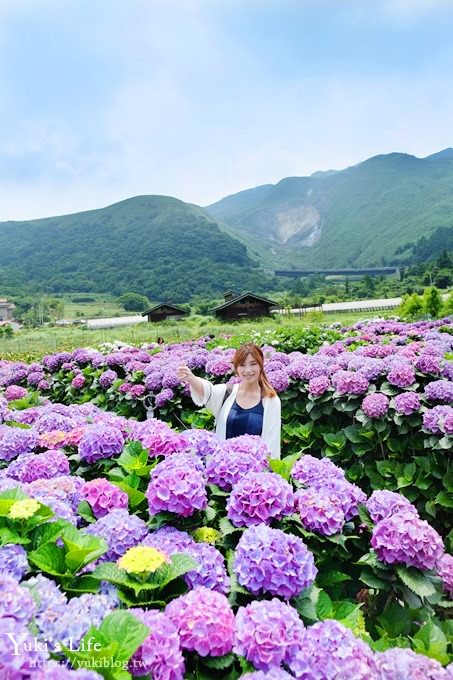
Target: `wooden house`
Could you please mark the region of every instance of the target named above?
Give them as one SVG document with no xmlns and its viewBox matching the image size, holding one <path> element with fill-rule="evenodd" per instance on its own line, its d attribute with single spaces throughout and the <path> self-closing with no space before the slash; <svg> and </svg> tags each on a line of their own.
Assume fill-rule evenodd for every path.
<svg viewBox="0 0 453 680">
<path fill-rule="evenodd" d="M 189 312 L 182 308 L 168 303 L 161 303 L 143 312 L 141 316 L 147 316 L 149 322 L 160 322 L 166 320 L 166 319 L 177 320 L 189 315 Z"/>
<path fill-rule="evenodd" d="M 229 291 L 224 294 L 225 299 L 224 303 L 212 309 L 211 313 L 224 320 L 235 320 L 259 318 L 265 316 L 269 316 L 273 308 L 279 307 L 278 303 L 249 292 L 239 294 Z"/>
</svg>

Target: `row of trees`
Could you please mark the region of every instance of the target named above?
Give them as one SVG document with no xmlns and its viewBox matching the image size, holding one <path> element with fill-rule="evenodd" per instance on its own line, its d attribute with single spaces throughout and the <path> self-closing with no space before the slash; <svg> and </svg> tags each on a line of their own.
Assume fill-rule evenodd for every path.
<svg viewBox="0 0 453 680">
<path fill-rule="evenodd" d="M 415 293 L 403 296 L 403 301 L 398 311 L 400 315 L 408 319 L 415 319 L 424 316 L 429 316 L 432 318 L 437 318 L 453 314 L 453 290 L 444 301 L 441 294 L 437 288 L 432 286 L 425 289 L 422 295 Z"/>
</svg>

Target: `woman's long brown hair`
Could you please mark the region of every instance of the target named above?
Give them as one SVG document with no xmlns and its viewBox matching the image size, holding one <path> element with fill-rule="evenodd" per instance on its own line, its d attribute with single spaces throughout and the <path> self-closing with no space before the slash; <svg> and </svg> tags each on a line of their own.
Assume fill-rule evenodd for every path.
<svg viewBox="0 0 453 680">
<path fill-rule="evenodd" d="M 248 355 L 251 355 L 257 362 L 260 368 L 259 384 L 262 392 L 262 396 L 269 397 L 276 397 L 276 392 L 269 382 L 269 381 L 264 370 L 264 358 L 262 350 L 258 346 L 253 343 L 246 343 L 239 347 L 236 351 L 233 358 L 233 365 L 236 372 L 239 366 L 244 363 Z"/>
</svg>

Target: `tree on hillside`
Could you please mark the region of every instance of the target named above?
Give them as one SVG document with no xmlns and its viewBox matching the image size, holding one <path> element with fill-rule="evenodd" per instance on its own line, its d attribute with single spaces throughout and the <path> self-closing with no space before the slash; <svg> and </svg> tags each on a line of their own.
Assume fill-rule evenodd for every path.
<svg viewBox="0 0 453 680">
<path fill-rule="evenodd" d="M 443 304 L 441 296 L 436 287 L 430 287 L 425 290 L 423 297 L 423 303 L 425 311 L 428 314 L 433 318 L 437 318 L 440 314 Z"/>
<path fill-rule="evenodd" d="M 126 311 L 144 312 L 143 311 L 150 307 L 150 303 L 147 297 L 143 295 L 137 293 L 131 292 L 127 292 L 120 296 L 117 301 Z"/>
<path fill-rule="evenodd" d="M 399 310 L 399 314 L 404 317 L 409 318 L 414 318 L 420 315 L 423 310 L 423 301 L 421 297 L 415 293 L 409 295 L 404 295 L 403 300 L 400 306 Z"/>
<path fill-rule="evenodd" d="M 444 307 L 443 311 L 445 315 L 449 315 L 453 314 L 453 291 L 451 291 L 448 296 L 446 300 L 445 299 Z"/>
<path fill-rule="evenodd" d="M 443 268 L 438 270 L 435 274 L 433 278 L 433 283 L 437 288 L 446 289 L 453 283 L 453 272 L 452 268 Z"/>
</svg>

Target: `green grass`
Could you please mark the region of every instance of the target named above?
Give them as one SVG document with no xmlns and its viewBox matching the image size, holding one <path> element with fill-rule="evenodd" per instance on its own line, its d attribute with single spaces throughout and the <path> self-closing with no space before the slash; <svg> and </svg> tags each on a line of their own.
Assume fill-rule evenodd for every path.
<svg viewBox="0 0 453 680">
<path fill-rule="evenodd" d="M 125 316 L 131 314 L 135 315 L 136 313 L 126 312 L 123 307 L 118 304 L 115 297 L 106 295 L 85 294 L 68 296 L 63 298 L 64 302 L 64 319 L 93 318 L 117 316 Z M 97 299 L 93 302 L 77 303 L 71 299 L 75 297 L 92 297 Z"/>
<path fill-rule="evenodd" d="M 346 327 L 368 317 L 364 312 L 325 314 L 314 312 L 300 318 L 298 316 L 270 318 L 253 321 L 242 321 L 234 323 L 221 323 L 209 317 L 194 316 L 186 320 L 178 322 L 165 322 L 158 324 L 145 322 L 140 324 L 108 329 L 90 330 L 80 326 L 60 328 L 45 327 L 36 329 L 26 329 L 19 331 L 11 338 L 0 337 L 0 359 L 21 360 L 28 361 L 39 360 L 43 355 L 60 351 L 69 351 L 78 347 L 97 347 L 102 343 L 117 340 L 135 345 L 153 342 L 160 336 L 168 343 L 185 341 L 209 334 L 215 335 L 259 331 L 280 327 L 297 328 L 314 324 L 339 322 Z"/>
</svg>

